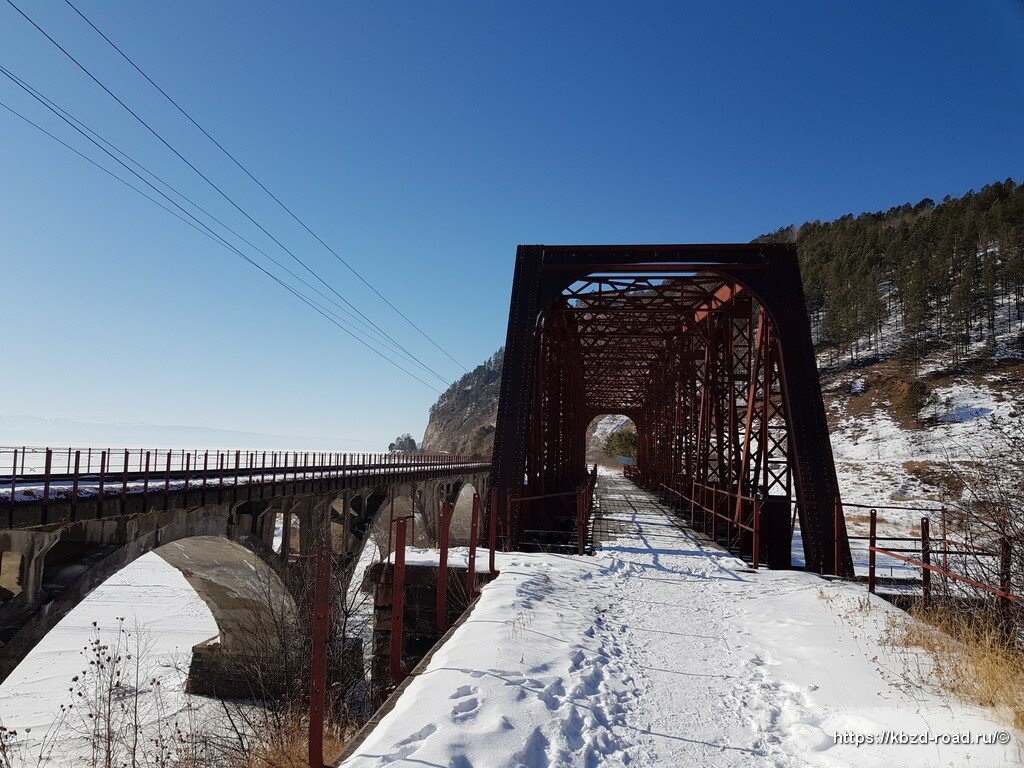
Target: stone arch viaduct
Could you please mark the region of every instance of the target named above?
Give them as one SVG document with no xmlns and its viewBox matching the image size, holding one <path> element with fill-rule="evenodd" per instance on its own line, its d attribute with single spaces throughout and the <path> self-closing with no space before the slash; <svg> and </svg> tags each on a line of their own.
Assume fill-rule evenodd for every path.
<svg viewBox="0 0 1024 768">
<path fill-rule="evenodd" d="M 6 454 L 10 474 L 0 479 L 0 510 L 6 511 L 6 528 L 0 532 L 0 681 L 4 680 L 46 634 L 107 578 L 148 552 L 154 552 L 181 571 L 212 612 L 220 635 L 193 649 L 206 675 L 221 661 L 245 654 L 257 643 L 266 653 L 268 638 L 251 626 L 277 621 L 271 611 L 292 609 L 308 598 L 308 553 L 329 541 L 337 570 L 349 577 L 372 531 L 375 517 L 389 504 L 404 503 L 420 523 L 419 541 L 436 544 L 442 504 L 456 503 L 465 487 L 486 495 L 490 464 L 458 457 L 390 454 L 292 454 L 90 450 L 75 450 L 23 449 Z"/>
</svg>

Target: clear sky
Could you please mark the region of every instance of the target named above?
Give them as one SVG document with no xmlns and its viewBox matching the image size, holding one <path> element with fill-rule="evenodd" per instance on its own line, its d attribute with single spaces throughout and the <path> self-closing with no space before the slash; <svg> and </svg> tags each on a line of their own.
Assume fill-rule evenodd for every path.
<svg viewBox="0 0 1024 768">
<path fill-rule="evenodd" d="M 959 194 L 999 178 L 1024 178 L 1024 5 L 1018 2 L 551 3 L 547 2 L 120 2 L 72 0 L 311 227 L 470 369 L 503 343 L 516 243 L 743 241 L 786 224 Z M 420 435 L 436 393 L 387 365 L 255 269 L 0 109 L 0 261 L 3 277 L 0 412 L 91 421 L 191 425 L 292 436 L 383 446 L 400 431 Z M 376 299 L 178 114 L 61 0 L 17 3 L 289 248 L 399 341 L 450 381 L 463 372 Z M 0 62 L 282 261 L 289 258 L 164 147 L 4 2 L 0 3 Z M 0 99 L 100 160 L 101 155 L 6 79 L 0 78 Z"/>
</svg>

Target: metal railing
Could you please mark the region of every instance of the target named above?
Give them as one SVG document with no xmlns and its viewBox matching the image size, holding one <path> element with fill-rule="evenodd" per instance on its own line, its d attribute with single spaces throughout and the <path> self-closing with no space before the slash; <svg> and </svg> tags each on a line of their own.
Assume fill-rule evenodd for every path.
<svg viewBox="0 0 1024 768">
<path fill-rule="evenodd" d="M 87 500 L 96 504 L 98 514 L 102 514 L 105 498 L 118 497 L 123 502 L 130 496 L 199 491 L 202 504 L 215 497 L 219 501 L 251 500 L 254 489 L 270 487 L 272 493 L 304 493 L 331 482 L 357 476 L 379 476 L 383 479 L 413 472 L 441 473 L 489 468 L 489 462 L 477 458 L 449 454 L 399 453 L 361 453 L 174 449 L 42 448 L 0 448 L 0 473 L 0 507 L 7 506 L 9 527 L 14 527 L 14 509 L 22 504 L 40 507 L 44 524 L 49 504 L 58 500 L 69 503 L 73 520 L 77 503 Z"/>
<path fill-rule="evenodd" d="M 1013 550 L 1010 539 L 1004 536 L 998 539 L 998 550 L 967 543 L 949 537 L 942 533 L 937 537 L 932 534 L 930 517 L 922 517 L 920 523 L 921 536 L 880 536 L 877 532 L 877 508 L 869 508 L 869 536 L 850 536 L 849 540 L 868 541 L 868 591 L 875 594 L 877 583 L 877 556 L 882 555 L 921 570 L 922 598 L 926 605 L 931 602 L 933 593 L 932 574 L 996 597 L 1001 604 L 1024 602 L 1024 596 L 1013 594 L 1011 576 Z M 999 587 L 986 582 L 983 578 L 991 572 L 991 567 L 976 568 L 979 572 L 973 576 L 968 572 L 972 563 L 977 566 L 982 561 L 996 563 Z M 959 568 L 950 565 L 951 560 L 959 564 Z M 939 557 L 941 565 L 932 560 Z M 890 542 L 886 547 L 879 542 Z"/>
<path fill-rule="evenodd" d="M 507 501 L 504 518 L 505 548 L 519 540 L 519 514 L 523 503 L 563 497 L 574 497 L 576 504 L 577 550 L 578 555 L 585 555 L 590 535 L 590 526 L 593 510 L 597 477 L 597 464 L 587 474 L 587 480 L 579 484 L 572 490 L 517 497 L 512 497 L 511 492 L 504 494 Z"/>
</svg>

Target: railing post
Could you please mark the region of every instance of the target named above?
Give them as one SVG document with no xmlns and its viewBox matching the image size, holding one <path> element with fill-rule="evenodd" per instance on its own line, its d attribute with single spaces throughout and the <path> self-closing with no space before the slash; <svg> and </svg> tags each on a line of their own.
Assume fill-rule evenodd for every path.
<svg viewBox="0 0 1024 768">
<path fill-rule="evenodd" d="M 191 454 L 187 453 L 184 457 L 184 482 L 183 486 L 184 492 L 183 499 L 183 503 L 185 507 L 189 506 L 188 498 L 191 463 Z"/>
<path fill-rule="evenodd" d="M 492 488 L 490 492 L 489 518 L 488 523 L 489 529 L 488 533 L 489 553 L 489 570 L 492 577 L 497 574 L 495 560 L 497 530 L 498 504 L 498 493 L 497 489 Z"/>
<path fill-rule="evenodd" d="M 324 768 L 323 745 L 327 679 L 327 643 L 330 619 L 330 598 L 331 548 L 326 546 L 317 548 L 315 564 L 315 575 L 311 629 L 311 662 L 309 716 L 308 754 L 310 768 Z"/>
<path fill-rule="evenodd" d="M 395 522 L 395 546 L 392 582 L 391 631 L 390 654 L 390 676 L 395 683 L 400 682 L 404 675 L 402 662 L 404 595 L 405 552 L 406 532 L 406 518 L 402 517 Z"/>
<path fill-rule="evenodd" d="M 584 497 L 582 486 L 577 486 L 576 500 L 577 502 L 577 525 L 578 555 L 583 556 L 585 548 L 585 528 Z"/>
<path fill-rule="evenodd" d="M 438 585 L 436 605 L 437 615 L 436 619 L 438 628 L 442 631 L 447 630 L 447 596 L 448 562 L 449 529 L 453 511 L 451 502 L 446 502 L 442 504 L 439 538 L 439 556 Z"/>
<path fill-rule="evenodd" d="M 921 522 L 921 554 L 922 562 L 926 565 L 930 565 L 930 553 L 929 522 L 928 517 L 922 517 Z M 925 607 L 929 606 L 931 601 L 931 572 L 929 568 L 922 568 L 922 588 L 923 600 Z"/>
<path fill-rule="evenodd" d="M 868 574 L 868 592 L 874 595 L 876 587 L 876 562 L 877 522 L 877 511 L 871 508 L 870 513 L 869 529 Z"/>
<path fill-rule="evenodd" d="M 80 476 L 80 468 L 81 450 L 76 450 L 74 456 L 74 468 L 72 478 L 72 487 L 70 501 L 70 515 L 72 523 L 77 520 L 78 489 Z"/>
<path fill-rule="evenodd" d="M 1000 540 L 1000 589 L 1004 594 L 1000 596 L 999 601 L 1000 605 L 1004 607 L 1008 606 L 1010 602 L 1009 596 L 1012 590 L 1011 576 L 1012 560 L 1012 553 L 1010 540 L 1008 536 L 1004 535 Z"/>
<path fill-rule="evenodd" d="M 202 472 L 202 479 L 201 496 L 200 500 L 201 506 L 205 506 L 206 502 L 207 487 L 208 467 L 209 452 L 208 450 L 204 452 L 204 457 Z"/>
<path fill-rule="evenodd" d="M 50 492 L 52 461 L 52 449 L 48 448 L 45 451 L 44 484 L 42 506 L 42 523 L 46 524 L 48 520 L 48 511 Z M 11 500 L 12 506 L 14 502 L 13 496 Z"/>
<path fill-rule="evenodd" d="M 760 562 L 760 521 L 761 515 L 759 495 L 755 493 L 753 503 L 752 528 L 752 566 L 754 570 L 758 569 Z"/>
<path fill-rule="evenodd" d="M 172 451 L 169 450 L 166 455 L 165 476 L 163 506 L 164 511 L 169 510 L 169 502 L 170 480 L 172 457 Z"/>
<path fill-rule="evenodd" d="M 842 515 L 841 499 L 837 496 L 834 503 L 833 528 L 833 536 L 834 542 L 832 572 L 833 575 L 838 575 L 840 571 L 840 522 Z"/>
<path fill-rule="evenodd" d="M 102 517 L 105 476 L 107 464 L 107 450 L 101 452 L 99 476 L 98 479 L 97 499 L 96 518 Z"/>
<path fill-rule="evenodd" d="M 9 515 L 9 528 L 12 529 L 15 527 L 14 516 L 14 509 L 16 498 L 16 490 L 18 470 L 18 449 L 14 448 L 13 453 L 10 494 L 11 494 L 11 503 Z"/>
<path fill-rule="evenodd" d="M 511 534 L 512 517 L 511 510 L 511 490 L 506 491 L 505 500 L 505 535 L 503 543 L 503 551 L 507 552 L 510 551 L 512 535 Z"/>
<path fill-rule="evenodd" d="M 148 449 L 145 453 L 145 462 L 143 480 L 143 494 L 144 500 L 148 496 L 149 484 L 150 463 L 151 459 L 151 453 Z M 76 459 L 76 475 L 77 473 L 77 457 Z"/>
<path fill-rule="evenodd" d="M 127 492 L 130 456 L 129 450 L 125 449 L 123 455 L 122 484 L 120 498 L 120 509 L 122 514 L 126 512 L 127 506 Z"/>
<path fill-rule="evenodd" d="M 474 493 L 472 499 L 472 505 L 470 539 L 468 560 L 467 567 L 467 581 L 470 600 L 477 595 L 476 586 L 476 555 L 478 531 L 478 524 L 480 509 L 480 498 L 478 493 Z"/>
</svg>

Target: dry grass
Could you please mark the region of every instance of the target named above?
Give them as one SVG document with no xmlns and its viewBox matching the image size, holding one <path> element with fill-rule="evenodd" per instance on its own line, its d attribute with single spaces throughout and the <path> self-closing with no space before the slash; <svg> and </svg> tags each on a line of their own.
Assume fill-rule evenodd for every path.
<svg viewBox="0 0 1024 768">
<path fill-rule="evenodd" d="M 255 748 L 252 753 L 246 757 L 244 764 L 249 768 L 305 768 L 309 766 L 307 732 L 305 723 L 297 722 L 283 728 L 270 739 Z M 329 730 L 325 735 L 324 748 L 324 755 L 328 757 L 340 753 L 345 743 L 331 735 Z"/>
<path fill-rule="evenodd" d="M 919 607 L 911 611 L 912 619 L 895 621 L 889 628 L 889 642 L 898 647 L 923 649 L 931 659 L 932 667 L 919 669 L 919 683 L 931 683 L 962 698 L 1007 714 L 1017 728 L 1024 727 L 1024 650 L 1007 640 L 1007 633 L 996 611 L 974 612 L 938 607 L 927 608 Z"/>
</svg>

